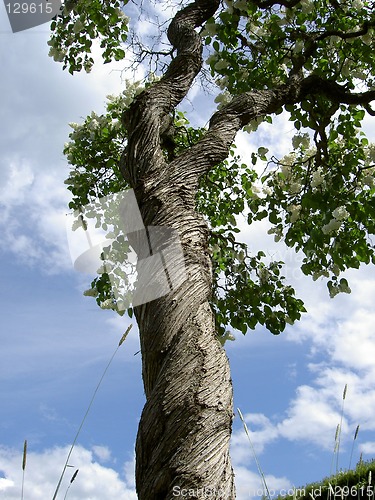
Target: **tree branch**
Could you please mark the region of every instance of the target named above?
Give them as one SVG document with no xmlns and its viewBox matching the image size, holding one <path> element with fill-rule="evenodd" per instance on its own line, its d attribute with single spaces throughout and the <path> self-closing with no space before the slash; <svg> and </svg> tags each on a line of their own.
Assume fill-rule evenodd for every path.
<svg viewBox="0 0 375 500">
<path fill-rule="evenodd" d="M 238 131 L 253 120 L 274 112 L 281 108 L 285 104 L 299 101 L 300 85 L 300 80 L 297 76 L 291 79 L 289 85 L 283 85 L 278 88 L 271 90 L 250 91 L 234 97 L 231 102 L 215 113 L 211 118 L 208 131 L 195 145 L 180 155 L 170 166 L 171 170 L 175 166 L 175 172 L 170 174 L 174 182 L 178 182 L 179 172 L 187 172 L 184 179 L 197 178 L 219 163 L 227 158 L 230 147 L 233 142 Z"/>
<path fill-rule="evenodd" d="M 124 115 L 123 120 L 129 134 L 128 139 L 128 146 L 124 163 L 127 180 L 134 187 L 141 177 L 155 164 L 167 166 L 162 152 L 160 132 L 168 119 L 168 116 L 187 94 L 195 78 L 201 69 L 203 63 L 202 56 L 202 44 L 201 37 L 195 30 L 213 15 L 220 5 L 220 0 L 197 0 L 178 12 L 170 23 L 167 34 L 173 50 L 177 52 L 176 56 L 170 63 L 166 72 L 159 82 L 155 83 L 138 96 Z"/>
<path fill-rule="evenodd" d="M 303 80 L 301 86 L 301 97 L 303 98 L 309 95 L 321 93 L 328 97 L 333 102 L 354 105 L 363 105 L 365 109 L 369 108 L 369 103 L 375 99 L 375 90 L 364 92 L 355 93 L 349 92 L 341 85 L 329 80 L 326 80 L 317 75 L 311 75 Z"/>
<path fill-rule="evenodd" d="M 175 167 L 175 173 L 168 173 L 175 183 L 182 182 L 179 178 L 181 170 L 187 173 L 184 179 L 190 181 L 196 176 L 201 176 L 214 166 L 227 158 L 230 147 L 238 131 L 253 120 L 276 111 L 286 104 L 300 102 L 310 95 L 325 94 L 333 103 L 340 104 L 362 105 L 370 114 L 375 115 L 375 111 L 371 109 L 369 103 L 375 99 L 375 90 L 361 93 L 350 93 L 342 86 L 334 82 L 326 80 L 316 75 L 312 75 L 303 79 L 298 75 L 293 75 L 290 79 L 288 84 L 272 90 L 251 91 L 234 97 L 232 101 L 214 114 L 211 119 L 208 131 L 199 142 L 178 157 L 169 167 Z M 190 166 L 193 165 L 193 172 Z"/>
</svg>

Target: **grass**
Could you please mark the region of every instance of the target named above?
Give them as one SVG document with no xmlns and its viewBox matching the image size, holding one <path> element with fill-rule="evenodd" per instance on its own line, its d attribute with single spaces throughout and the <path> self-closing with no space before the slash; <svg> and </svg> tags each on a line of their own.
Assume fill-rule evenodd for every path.
<svg viewBox="0 0 375 500">
<path fill-rule="evenodd" d="M 360 426 L 357 425 L 354 436 L 351 450 L 348 470 L 344 472 L 338 470 L 339 466 L 339 456 L 341 439 L 341 435 L 345 401 L 348 387 L 346 383 L 343 391 L 340 417 L 340 421 L 336 429 L 330 476 L 319 482 L 310 484 L 300 488 L 294 488 L 294 494 L 282 497 L 278 495 L 277 500 L 375 500 L 375 489 L 374 485 L 375 473 L 375 460 L 363 463 L 362 454 L 354 470 L 351 467 L 355 443 L 357 439 Z M 240 410 L 237 410 L 244 427 L 258 471 L 264 487 L 265 497 L 271 500 L 270 491 L 266 482 L 265 476 L 260 466 L 246 423 Z M 332 471 L 335 460 L 336 458 L 336 474 L 332 476 Z"/>
<path fill-rule="evenodd" d="M 345 472 L 341 472 L 333 476 L 328 477 L 319 482 L 309 484 L 302 488 L 295 489 L 301 494 L 297 498 L 292 495 L 283 497 L 279 496 L 276 498 L 279 500 L 362 500 L 374 500 L 374 491 L 375 487 L 374 483 L 375 475 L 375 460 L 364 462 L 361 459 L 354 470 L 349 470 Z"/>
<path fill-rule="evenodd" d="M 125 340 L 128 334 L 132 327 L 132 323 L 127 329 L 121 338 L 118 345 L 110 359 L 96 387 L 85 414 L 83 418 L 75 436 L 62 471 L 52 500 L 55 500 L 57 496 L 59 490 L 71 456 L 73 450 L 78 437 L 93 403 L 100 386 L 118 350 L 122 344 Z M 74 480 L 77 474 L 77 470 L 72 479 L 67 491 L 69 490 L 71 484 Z"/>
<path fill-rule="evenodd" d="M 343 391 L 342 402 L 342 403 L 340 419 L 340 423 L 337 426 L 335 435 L 335 439 L 334 450 L 332 459 L 330 475 L 332 475 L 333 471 L 333 465 L 335 457 L 336 455 L 336 475 L 338 472 L 338 466 L 339 454 L 341 438 L 342 423 L 343 419 L 344 409 L 345 400 L 347 392 L 347 385 L 346 383 Z"/>
<path fill-rule="evenodd" d="M 262 481 L 264 488 L 264 492 L 266 492 L 266 497 L 270 500 L 271 500 L 271 498 L 267 483 L 259 462 L 252 442 L 250 436 L 247 425 L 239 408 L 237 408 L 237 411 L 242 422 L 244 427 L 245 432 L 249 441 L 253 455 L 255 461 L 257 466 L 258 472 L 262 480 Z"/>
<path fill-rule="evenodd" d="M 25 440 L 24 443 L 23 453 L 22 468 L 22 481 L 21 496 L 21 500 L 23 500 L 24 496 L 24 489 L 25 471 L 26 467 L 27 449 L 27 440 Z"/>
</svg>

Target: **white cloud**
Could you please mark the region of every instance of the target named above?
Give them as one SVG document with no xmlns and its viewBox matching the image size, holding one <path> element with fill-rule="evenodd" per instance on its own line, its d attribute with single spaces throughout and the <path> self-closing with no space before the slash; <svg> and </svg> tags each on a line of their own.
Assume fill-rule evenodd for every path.
<svg viewBox="0 0 375 500">
<path fill-rule="evenodd" d="M 373 442 L 366 442 L 359 445 L 359 448 L 360 452 L 361 452 L 368 455 L 375 455 L 375 441 L 371 441 Z"/>
<path fill-rule="evenodd" d="M 286 493 L 292 491 L 292 484 L 286 477 L 278 477 L 266 474 L 265 479 L 266 485 L 262 482 L 261 475 L 242 466 L 237 466 L 235 469 L 235 476 L 236 494 L 237 500 L 243 500 L 251 498 L 258 498 L 267 497 L 268 493 L 273 496 L 281 490 Z"/>
<path fill-rule="evenodd" d="M 94 58 L 99 62 L 94 67 L 91 74 L 77 74 L 73 78 L 48 56 L 49 26 L 44 25 L 33 30 L 7 36 L 10 42 L 5 50 L 0 49 L 3 67 L 7 68 L 0 83 L 1 93 L 7 96 L 2 108 L 3 121 L 8 124 L 0 138 L 1 157 L 0 164 L 2 175 L 0 182 L 0 228 L 2 232 L 1 245 L 4 250 L 14 253 L 19 259 L 30 265 L 37 264 L 49 273 L 72 268 L 67 247 L 64 220 L 64 214 L 68 212 L 69 193 L 63 183 L 69 172 L 68 165 L 62 154 L 63 146 L 68 139 L 69 130 L 68 122 L 79 121 L 92 110 L 103 113 L 106 95 L 123 91 L 125 78 L 142 78 L 144 74 L 142 66 L 136 71 L 123 69 L 133 61 L 131 51 L 127 55 L 127 60 L 105 65 L 101 63 L 99 43 L 93 43 Z M 0 12 L 2 20 L 5 12 Z"/>
<path fill-rule="evenodd" d="M 94 459 L 99 449 L 102 456 L 105 451 L 104 447 L 95 446 L 90 450 L 77 446 L 72 453 L 70 463 L 73 467 L 67 468 L 59 492 L 60 496 L 66 492 L 74 472 L 78 469 L 78 474 L 70 487 L 69 494 L 69 500 L 81 500 L 86 498 L 92 500 L 111 500 L 115 498 L 121 500 L 136 500 L 137 497 L 133 487 L 132 466 L 132 461 L 124 465 L 124 473 L 123 477 L 113 469 L 100 464 Z M 38 452 L 29 451 L 27 455 L 25 474 L 24 493 L 26 499 L 37 500 L 41 498 L 52 498 L 54 493 L 68 453 L 68 447 L 48 449 Z M 0 446 L 0 472 L 3 477 L 0 480 L 0 499 L 11 500 L 20 498 L 22 479 L 22 452 Z M 110 455 L 110 450 L 106 452 Z"/>
<path fill-rule="evenodd" d="M 9 162 L 5 161 L 5 170 L 1 179 L 3 184 L 0 188 L 0 196 L 1 204 L 10 208 L 24 203 L 25 198 L 35 179 L 35 176 L 29 164 L 25 161 L 18 162 L 14 159 L 10 159 Z"/>
<path fill-rule="evenodd" d="M 106 462 L 110 460 L 111 458 L 111 453 L 110 449 L 106 446 L 101 446 L 97 445 L 92 447 L 92 450 L 95 456 L 102 462 Z"/>
<path fill-rule="evenodd" d="M 251 443 L 244 429 L 234 432 L 231 441 L 231 451 L 233 463 L 238 465 L 242 464 L 246 461 L 253 460 L 252 446 L 253 446 L 256 454 L 261 454 L 264 450 L 265 446 L 275 440 L 278 436 L 278 431 L 269 419 L 265 415 L 257 413 L 249 413 L 244 415 L 243 414 L 248 429 L 248 433 L 250 437 Z"/>
<path fill-rule="evenodd" d="M 285 112 L 281 114 L 273 117 L 273 123 L 262 122 L 255 133 L 241 132 L 237 134 L 236 140 L 237 150 L 247 164 L 251 166 L 251 152 L 255 151 L 262 146 L 269 148 L 270 152 L 269 154 L 279 158 L 282 157 L 292 150 L 292 138 L 295 133 L 295 129 L 289 120 L 289 114 Z M 266 165 L 262 163 L 259 163 L 255 166 L 262 172 Z"/>
<path fill-rule="evenodd" d="M 0 192 L 0 204 L 3 210 L 3 217 L 0 223 L 3 235 L 1 242 L 2 248 L 13 253 L 24 262 L 31 264 L 38 264 L 47 271 L 72 268 L 68 251 L 65 227 L 65 216 L 69 196 L 64 188 L 62 176 L 50 174 L 22 161 L 18 163 L 12 162 L 9 169 L 10 173 Z"/>
<path fill-rule="evenodd" d="M 288 416 L 277 425 L 280 437 L 283 437 L 293 441 L 295 440 L 310 441 L 323 448 L 330 449 L 334 441 L 334 435 L 337 425 L 340 421 L 340 413 L 335 410 L 329 400 L 327 401 L 324 390 L 314 388 L 310 386 L 304 385 L 298 387 L 296 399 L 291 401 L 289 409 L 287 411 Z M 346 426 L 345 420 L 343 426 L 344 430 Z"/>
</svg>

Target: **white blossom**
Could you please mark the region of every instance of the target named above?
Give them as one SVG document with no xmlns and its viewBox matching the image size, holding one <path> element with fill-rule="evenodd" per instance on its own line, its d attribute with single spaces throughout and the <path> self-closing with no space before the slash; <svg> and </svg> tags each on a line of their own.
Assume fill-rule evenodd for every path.
<svg viewBox="0 0 375 500">
<path fill-rule="evenodd" d="M 234 2 L 233 6 L 237 9 L 244 11 L 247 11 L 248 5 L 246 0 L 238 0 Z"/>
<path fill-rule="evenodd" d="M 301 0 L 301 2 L 302 12 L 306 13 L 310 13 L 314 8 L 314 2 L 313 2 L 310 0 Z"/>
<path fill-rule="evenodd" d="M 300 217 L 300 213 L 301 209 L 302 208 L 300 204 L 296 205 L 291 205 L 288 207 L 288 211 L 291 213 L 290 220 L 293 223 L 297 221 Z"/>
<path fill-rule="evenodd" d="M 302 187 L 302 186 L 301 182 L 297 181 L 295 181 L 291 183 L 290 188 L 290 193 L 295 194 L 299 193 L 301 191 Z"/>
<path fill-rule="evenodd" d="M 348 218 L 350 214 L 349 213 L 344 206 L 341 206 L 337 208 L 332 212 L 333 217 L 338 221 L 341 221 Z"/>
<path fill-rule="evenodd" d="M 363 2 L 361 1 L 363 0 L 353 0 L 352 5 L 353 8 L 359 10 L 363 8 L 364 6 Z"/>
<path fill-rule="evenodd" d="M 53 58 L 55 62 L 63 62 L 66 54 L 64 51 L 61 51 L 54 47 L 51 47 L 49 51 L 48 55 Z"/>
<path fill-rule="evenodd" d="M 254 184 L 251 187 L 252 197 L 256 199 L 257 199 L 261 196 L 258 195 L 262 192 L 261 191 L 260 187 Z"/>
<path fill-rule="evenodd" d="M 231 102 L 232 98 L 232 95 L 226 90 L 215 98 L 214 102 L 219 104 L 218 108 L 220 109 L 223 106 Z"/>
<path fill-rule="evenodd" d="M 340 292 L 345 293 L 351 294 L 351 290 L 349 286 L 346 281 L 341 281 L 338 287 Z"/>
<path fill-rule="evenodd" d="M 99 128 L 99 123 L 97 119 L 95 118 L 91 120 L 88 126 L 89 129 L 91 130 L 95 130 Z"/>
<path fill-rule="evenodd" d="M 263 120 L 263 117 L 257 117 L 257 118 L 253 120 L 247 125 L 243 128 L 243 130 L 249 133 L 257 130 L 258 127 Z"/>
<path fill-rule="evenodd" d="M 335 264 L 334 264 L 331 266 L 331 270 L 332 272 L 335 276 L 339 276 L 340 272 L 341 272 L 339 266 Z"/>
<path fill-rule="evenodd" d="M 367 186 L 371 188 L 373 188 L 375 185 L 375 180 L 373 176 L 371 175 L 367 175 L 362 179 L 362 183 Z"/>
<path fill-rule="evenodd" d="M 334 218 L 330 220 L 330 222 L 322 227 L 322 231 L 324 234 L 328 234 L 339 229 L 341 226 L 342 222 L 339 220 L 335 218 Z"/>
<path fill-rule="evenodd" d="M 233 13 L 233 1 L 231 0 L 224 0 L 225 4 L 227 5 L 227 9 L 229 13 Z"/>
<path fill-rule="evenodd" d="M 370 144 L 367 149 L 367 150 L 369 157 L 370 161 L 371 161 L 375 162 L 375 144 Z"/>
<path fill-rule="evenodd" d="M 228 78 L 226 77 L 224 77 L 216 80 L 216 84 L 218 85 L 221 90 L 223 90 L 227 87 L 228 83 Z"/>
<path fill-rule="evenodd" d="M 102 309 L 115 309 L 116 307 L 112 300 L 113 299 L 107 299 L 99 304 Z"/>
<path fill-rule="evenodd" d="M 365 72 L 358 69 L 353 71 L 352 70 L 351 76 L 360 80 L 367 80 L 367 76 Z"/>
<path fill-rule="evenodd" d="M 311 187 L 314 189 L 321 185 L 323 183 L 324 179 L 323 175 L 323 171 L 322 167 L 318 167 L 316 171 L 313 172 L 312 176 Z"/>
<path fill-rule="evenodd" d="M 84 29 L 84 25 L 82 21 L 79 19 L 77 19 L 73 26 L 73 32 L 76 34 L 80 32 Z"/>
<path fill-rule="evenodd" d="M 90 73 L 94 63 L 93 62 L 91 59 L 88 59 L 84 61 L 83 66 L 86 73 Z"/>
<path fill-rule="evenodd" d="M 300 53 L 302 52 L 304 48 L 304 44 L 303 40 L 297 40 L 295 44 L 294 51 L 296 53 Z"/>
<path fill-rule="evenodd" d="M 371 45 L 373 40 L 373 31 L 370 29 L 365 35 L 361 36 L 362 41 L 367 45 Z"/>
<path fill-rule="evenodd" d="M 119 18 L 123 20 L 126 23 L 130 22 L 129 21 L 129 17 L 125 15 L 125 14 L 120 8 L 116 8 L 116 12 Z"/>
<path fill-rule="evenodd" d="M 321 270 L 323 271 L 317 271 L 312 274 L 312 278 L 314 282 L 315 281 L 319 278 L 323 276 L 328 277 L 329 277 L 329 273 L 327 271 Z"/>
<path fill-rule="evenodd" d="M 268 234 L 275 234 L 274 239 L 275 242 L 277 242 L 281 240 L 283 236 L 282 228 L 276 227 L 274 227 L 268 230 Z"/>
<path fill-rule="evenodd" d="M 338 287 L 331 287 L 329 290 L 329 294 L 330 298 L 334 298 L 335 296 L 339 294 L 340 291 Z"/>
<path fill-rule="evenodd" d="M 212 22 L 211 23 L 207 22 L 202 33 L 203 36 L 207 35 L 212 36 L 213 36 L 217 33 L 218 29 L 219 26 L 216 23 Z"/>
<path fill-rule="evenodd" d="M 294 152 L 291 153 L 286 155 L 285 155 L 282 160 L 283 165 L 282 167 L 282 171 L 285 175 L 284 169 L 286 169 L 290 172 L 290 168 L 289 167 L 295 163 L 295 159 L 296 157 Z"/>
<path fill-rule="evenodd" d="M 347 77 L 351 75 L 353 68 L 352 70 L 352 65 L 350 61 L 347 58 L 342 66 L 342 68 L 341 72 L 343 76 Z"/>
<path fill-rule="evenodd" d="M 298 134 L 294 136 L 292 140 L 292 144 L 294 149 L 298 149 L 300 146 L 302 149 L 306 149 L 309 147 L 310 143 L 310 138 L 308 133 L 304 133 L 302 134 Z"/>
<path fill-rule="evenodd" d="M 262 267 L 258 269 L 258 276 L 261 283 L 266 283 L 268 280 L 270 276 L 270 273 L 267 268 L 263 267 Z"/>
</svg>

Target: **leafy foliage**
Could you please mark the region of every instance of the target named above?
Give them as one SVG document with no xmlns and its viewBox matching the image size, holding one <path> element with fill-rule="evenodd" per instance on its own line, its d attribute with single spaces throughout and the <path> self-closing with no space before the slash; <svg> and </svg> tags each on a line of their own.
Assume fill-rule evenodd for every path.
<svg viewBox="0 0 375 500">
<path fill-rule="evenodd" d="M 286 323 L 291 323 L 300 318 L 301 312 L 305 311 L 302 301 L 295 298 L 294 289 L 289 285 L 285 285 L 281 270 L 284 262 L 278 261 L 265 263 L 266 254 L 260 250 L 256 255 L 249 255 L 247 245 L 236 240 L 236 234 L 240 233 L 236 217 L 244 213 L 245 204 L 254 207 L 254 183 L 259 177 L 254 169 L 241 162 L 233 148 L 229 159 L 210 171 L 208 175 L 201 180 L 201 188 L 198 194 L 197 209 L 207 217 L 212 228 L 210 241 L 212 253 L 214 276 L 214 296 L 212 302 L 213 309 L 216 315 L 217 329 L 221 337 L 227 338 L 226 326 L 230 326 L 245 334 L 248 328 L 254 329 L 258 323 L 265 326 L 273 333 L 277 334 L 284 330 Z M 256 206 L 257 212 L 260 206 Z"/>
<path fill-rule="evenodd" d="M 52 35 L 49 42 L 50 47 L 50 55 L 55 61 L 63 62 L 63 69 L 67 68 L 71 74 L 83 70 L 90 72 L 94 62 L 90 54 L 92 47 L 93 40 L 100 39 L 100 45 L 104 62 L 107 63 L 113 60 L 122 60 L 125 56 L 125 52 L 121 46 L 127 39 L 128 25 L 128 18 L 124 14 L 121 8 L 127 1 L 114 0 L 110 1 L 102 0 L 67 0 L 64 5 L 61 12 L 51 24 Z"/>
<path fill-rule="evenodd" d="M 361 263 L 375 263 L 374 246 L 370 236 L 375 234 L 374 190 L 375 156 L 375 145 L 369 145 L 367 139 L 356 131 L 360 118 L 363 118 L 364 112 L 356 108 L 349 111 L 343 105 L 337 118 L 330 123 L 326 134 L 327 142 L 323 150 L 318 142 L 310 148 L 308 134 L 295 136 L 296 150 L 279 161 L 273 160 L 276 167 L 262 178 L 268 193 L 264 198 L 255 201 L 255 214 L 249 214 L 248 219 L 250 224 L 254 218 L 259 217 L 259 208 L 263 209 L 262 216 L 267 217 L 274 226 L 271 230 L 277 240 L 283 239 L 287 245 L 303 252 L 305 256 L 301 268 L 304 273 L 316 279 L 322 276 L 329 277 L 328 285 L 331 298 L 339 292 L 351 292 L 345 277 L 338 280 L 340 273 L 350 268 L 358 268 Z"/>
<path fill-rule="evenodd" d="M 198 211 L 205 216 L 210 228 L 210 244 L 214 276 L 212 307 L 215 313 L 218 333 L 223 341 L 231 337 L 229 327 L 245 332 L 263 324 L 273 333 L 280 333 L 286 325 L 300 319 L 304 307 L 282 275 L 282 261 L 269 262 L 261 249 L 251 256 L 246 245 L 238 239 L 240 218 L 245 216 L 248 224 L 268 218 L 274 238 L 303 253 L 302 271 L 315 280 L 322 276 L 326 277 L 330 296 L 351 291 L 348 282 L 341 274 L 348 269 L 375 262 L 373 238 L 375 231 L 375 146 L 370 144 L 361 129 L 366 113 L 374 114 L 369 103 L 375 99 L 375 19 L 373 2 L 358 0 L 310 0 L 274 2 L 270 0 L 226 0 L 201 31 L 210 72 L 222 92 L 215 99 L 221 110 L 237 95 L 293 86 L 296 79 L 313 82 L 318 92 L 302 89 L 296 102 L 287 102 L 274 113 L 286 112 L 296 131 L 292 152 L 283 158 L 270 157 L 265 146 L 252 153 L 250 165 L 244 164 L 232 148 L 228 158 L 201 177 L 196 202 Z M 81 125 L 72 124 L 71 142 L 66 145 L 64 151 L 73 168 L 67 181 L 73 197 L 69 208 L 77 210 L 96 198 L 119 192 L 128 187 L 120 171 L 120 159 L 127 142 L 127 131 L 120 117 L 145 85 L 128 83 L 120 97 L 109 96 L 106 114 L 99 116 L 93 113 Z M 83 69 L 90 70 L 93 61 L 90 55 L 92 40 L 99 36 L 105 62 L 126 56 L 122 44 L 127 38 L 128 22 L 120 7 L 127 2 L 79 1 L 66 2 L 63 12 L 52 24 L 51 55 L 72 73 Z M 193 128 L 180 110 L 173 117 L 174 129 L 173 148 L 164 148 L 165 159 L 169 161 L 199 141 L 207 130 Z M 87 294 L 94 295 L 99 305 L 119 310 L 108 272 L 102 272 L 93 282 Z M 272 116 L 258 113 L 243 129 L 253 133 L 262 121 L 272 122 Z M 259 177 L 259 162 L 267 168 Z"/>
</svg>

